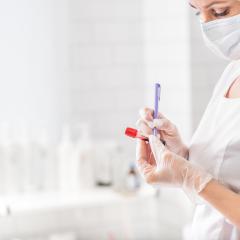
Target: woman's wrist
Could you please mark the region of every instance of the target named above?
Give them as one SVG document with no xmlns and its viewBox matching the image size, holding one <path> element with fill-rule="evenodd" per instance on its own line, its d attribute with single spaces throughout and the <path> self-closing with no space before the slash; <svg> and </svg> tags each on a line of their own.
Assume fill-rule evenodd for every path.
<svg viewBox="0 0 240 240">
<path fill-rule="evenodd" d="M 212 180 L 208 182 L 204 188 L 202 189 L 203 190 L 199 192 L 199 196 L 200 196 L 205 199 L 207 197 L 209 193 L 209 189 L 213 188 L 211 187 L 214 186 L 217 181 L 214 179 L 212 179 Z"/>
<path fill-rule="evenodd" d="M 176 154 L 188 160 L 189 156 L 189 150 L 187 146 L 186 145 L 182 145 L 184 146 L 179 150 L 180 151 Z"/>
</svg>

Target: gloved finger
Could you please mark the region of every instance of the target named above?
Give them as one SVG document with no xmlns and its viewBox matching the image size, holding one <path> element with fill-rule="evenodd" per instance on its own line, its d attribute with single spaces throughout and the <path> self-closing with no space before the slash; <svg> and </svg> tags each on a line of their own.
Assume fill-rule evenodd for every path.
<svg viewBox="0 0 240 240">
<path fill-rule="evenodd" d="M 142 119 L 139 119 L 136 123 L 136 125 L 138 129 L 141 133 L 143 136 L 148 137 L 150 136 L 148 135 L 152 135 L 153 131 L 152 128 L 153 130 L 153 126 L 152 127 L 150 126 L 149 125 L 147 122 Z M 158 139 L 159 137 L 160 139 L 161 135 L 159 132 L 157 135 Z M 153 125 L 153 122 L 151 122 L 152 124 Z"/>
<path fill-rule="evenodd" d="M 146 161 L 150 164 L 152 165 L 156 165 L 156 163 L 152 152 L 149 143 L 146 142 L 138 139 L 137 141 L 136 154 L 136 158 L 139 159 Z"/>
<path fill-rule="evenodd" d="M 139 114 L 141 118 L 146 120 L 149 121 L 153 121 L 153 110 L 149 108 L 142 108 L 141 110 L 140 108 Z"/>
<path fill-rule="evenodd" d="M 149 121 L 143 118 L 140 118 L 137 123 L 138 124 L 140 125 L 142 122 L 146 124 L 149 128 L 153 129 L 154 127 L 154 122 L 153 121 Z"/>
<path fill-rule="evenodd" d="M 148 158 L 147 143 L 143 142 L 145 141 L 137 140 L 136 151 L 136 158 L 137 162 L 138 162 L 142 163 L 147 161 Z"/>
<path fill-rule="evenodd" d="M 141 120 L 146 124 L 147 124 L 148 127 L 152 129 L 156 127 L 156 128 L 160 130 L 163 124 L 164 125 L 168 125 L 164 123 L 166 122 L 164 120 L 166 119 L 154 119 L 153 121 L 149 121 L 143 118 L 139 119 Z"/>
<path fill-rule="evenodd" d="M 150 128 L 146 122 L 144 120 L 140 119 L 136 122 L 136 125 L 138 129 L 143 135 L 147 137 L 152 134 L 152 128 Z"/>
<path fill-rule="evenodd" d="M 141 118 L 146 120 L 147 121 L 153 121 L 153 116 L 154 110 L 149 108 L 144 108 L 140 109 L 139 113 Z M 158 118 L 165 118 L 165 117 L 162 113 L 158 113 Z"/>
<path fill-rule="evenodd" d="M 148 108 L 145 108 L 140 110 L 140 116 L 143 121 L 151 128 L 153 129 L 153 128 L 157 127 L 157 129 L 162 130 L 163 127 L 163 130 L 170 130 L 171 128 L 172 123 L 164 116 L 160 113 L 159 112 L 158 116 L 159 114 L 158 119 L 153 119 L 152 114 L 153 114 L 153 110 Z"/>
<path fill-rule="evenodd" d="M 176 127 L 175 126 L 172 122 L 165 118 L 166 119 L 154 119 L 153 122 L 153 127 L 155 127 L 159 130 L 162 130 L 167 132 L 171 132 L 175 131 Z"/>
<path fill-rule="evenodd" d="M 141 173 L 146 174 L 152 167 L 156 165 L 155 162 L 152 162 L 152 159 L 149 153 L 149 144 L 146 143 L 146 142 L 139 140 L 137 140 L 136 153 L 136 155 L 137 165 Z"/>
<path fill-rule="evenodd" d="M 158 168 L 161 168 L 162 164 L 162 156 L 164 152 L 166 149 L 162 142 L 155 136 L 154 135 L 150 135 L 149 138 L 149 143 L 153 154 Z"/>
</svg>

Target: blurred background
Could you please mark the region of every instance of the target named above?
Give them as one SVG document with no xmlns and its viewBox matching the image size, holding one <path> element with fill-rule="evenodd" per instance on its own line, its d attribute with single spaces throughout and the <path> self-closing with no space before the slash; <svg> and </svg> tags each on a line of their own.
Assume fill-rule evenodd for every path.
<svg viewBox="0 0 240 240">
<path fill-rule="evenodd" d="M 139 109 L 144 106 L 152 107 L 154 98 L 154 82 L 160 82 L 162 86 L 160 110 L 177 125 L 184 139 L 188 144 L 199 122 L 216 83 L 227 62 L 218 60 L 204 45 L 199 26 L 199 20 L 189 8 L 187 1 L 136 0 L 0 0 L 0 206 L 0 240 L 94 240 L 183 239 L 191 222 L 193 206 L 181 190 L 147 186 L 138 174 L 135 163 L 135 141 L 124 136 L 125 127 L 130 126 L 135 127 Z"/>
</svg>

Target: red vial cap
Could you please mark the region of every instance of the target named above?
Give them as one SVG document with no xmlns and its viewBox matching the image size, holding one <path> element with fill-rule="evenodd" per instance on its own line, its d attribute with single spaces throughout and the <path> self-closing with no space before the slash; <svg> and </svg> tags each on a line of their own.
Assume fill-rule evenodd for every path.
<svg viewBox="0 0 240 240">
<path fill-rule="evenodd" d="M 131 128 L 126 128 L 125 133 L 125 135 L 130 136 L 128 137 L 136 138 L 136 137 L 138 133 L 139 132 L 135 129 Z"/>
</svg>

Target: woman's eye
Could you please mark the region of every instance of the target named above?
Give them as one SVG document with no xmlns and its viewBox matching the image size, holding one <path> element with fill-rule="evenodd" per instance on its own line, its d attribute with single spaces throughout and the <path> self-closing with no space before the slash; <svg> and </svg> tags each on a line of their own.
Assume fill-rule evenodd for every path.
<svg viewBox="0 0 240 240">
<path fill-rule="evenodd" d="M 229 10 L 227 9 L 221 12 L 215 12 L 217 11 L 213 10 L 213 15 L 216 17 L 221 17 L 225 16 L 229 14 Z"/>
</svg>

